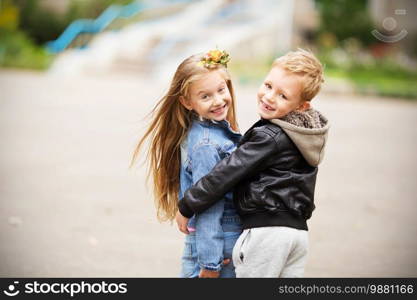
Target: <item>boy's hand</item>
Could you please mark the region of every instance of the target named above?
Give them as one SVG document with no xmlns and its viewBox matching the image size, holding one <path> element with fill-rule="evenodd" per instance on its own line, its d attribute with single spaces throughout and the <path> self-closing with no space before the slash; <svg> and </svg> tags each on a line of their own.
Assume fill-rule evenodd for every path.
<svg viewBox="0 0 417 300">
<path fill-rule="evenodd" d="M 186 234 L 189 234 L 189 232 L 187 228 L 188 223 L 189 219 L 181 215 L 182 214 L 178 211 L 177 210 L 176 216 L 176 220 L 178 228 L 180 231 Z"/>
<path fill-rule="evenodd" d="M 220 272 L 218 271 L 213 271 L 205 269 L 201 269 L 200 273 L 199 274 L 199 278 L 218 278 L 220 276 Z M 224 259 L 223 261 L 223 265 L 226 265 L 230 263 L 230 259 Z"/>
</svg>

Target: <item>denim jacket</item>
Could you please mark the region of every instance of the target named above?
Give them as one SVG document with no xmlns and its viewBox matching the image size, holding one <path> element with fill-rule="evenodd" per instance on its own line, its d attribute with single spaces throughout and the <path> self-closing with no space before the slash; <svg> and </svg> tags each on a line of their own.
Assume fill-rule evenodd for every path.
<svg viewBox="0 0 417 300">
<path fill-rule="evenodd" d="M 240 134 L 233 131 L 227 121 L 221 121 L 203 120 L 193 115 L 193 120 L 187 135 L 181 145 L 181 163 L 179 200 L 183 197 L 185 191 L 211 170 L 219 161 L 228 156 L 235 150 L 237 145 L 241 138 Z M 234 206 L 231 192 L 229 191 L 221 200 L 201 214 L 194 215 L 189 221 L 188 226 L 190 231 L 195 231 L 195 239 L 198 263 L 200 267 L 208 270 L 219 271 L 222 267 L 224 243 L 223 232 L 241 230 L 241 223 Z"/>
</svg>

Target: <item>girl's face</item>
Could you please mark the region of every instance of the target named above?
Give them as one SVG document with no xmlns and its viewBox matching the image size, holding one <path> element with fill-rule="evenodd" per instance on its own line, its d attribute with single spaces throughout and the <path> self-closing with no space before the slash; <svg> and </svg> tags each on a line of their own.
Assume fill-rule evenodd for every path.
<svg viewBox="0 0 417 300">
<path fill-rule="evenodd" d="M 226 118 L 229 108 L 232 104 L 232 99 L 227 84 L 220 71 L 214 70 L 206 74 L 201 78 L 191 83 L 189 89 L 189 98 L 180 97 L 180 101 L 188 110 L 192 109 L 203 118 L 219 121 L 223 120 Z"/>
</svg>

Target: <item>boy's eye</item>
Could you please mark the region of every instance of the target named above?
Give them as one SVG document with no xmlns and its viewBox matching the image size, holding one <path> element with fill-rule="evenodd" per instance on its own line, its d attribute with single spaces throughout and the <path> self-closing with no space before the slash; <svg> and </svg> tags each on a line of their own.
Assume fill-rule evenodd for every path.
<svg viewBox="0 0 417 300">
<path fill-rule="evenodd" d="M 287 98 L 284 94 L 280 94 L 279 96 L 284 99 L 287 100 Z"/>
<path fill-rule="evenodd" d="M 265 87 L 269 89 L 273 88 L 272 87 L 271 84 L 267 83 L 265 83 Z"/>
<path fill-rule="evenodd" d="M 224 92 L 225 90 L 225 88 L 221 88 L 217 91 L 220 93 Z"/>
<path fill-rule="evenodd" d="M 210 97 L 206 94 L 205 94 L 201 96 L 201 99 L 206 100 Z"/>
</svg>

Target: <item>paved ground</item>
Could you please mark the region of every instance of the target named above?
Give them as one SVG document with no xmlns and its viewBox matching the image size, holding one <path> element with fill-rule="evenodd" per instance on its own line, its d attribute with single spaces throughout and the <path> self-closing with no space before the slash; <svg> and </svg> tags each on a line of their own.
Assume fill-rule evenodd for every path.
<svg viewBox="0 0 417 300">
<path fill-rule="evenodd" d="M 133 148 L 146 123 L 141 121 L 163 91 L 157 84 L 133 77 L 60 79 L 39 74 L 2 70 L 0 74 L 0 219 L 0 276 L 81 277 L 93 276 L 108 277 L 174 277 L 178 275 L 183 236 L 173 225 L 157 223 L 152 198 L 145 186 L 145 170 L 142 166 L 128 171 L 128 165 Z M 417 195 L 416 179 L 417 165 L 415 157 L 417 142 L 417 102 L 357 97 L 323 93 L 315 106 L 328 116 L 332 123 L 326 157 L 320 168 L 316 194 L 317 208 L 309 224 L 311 249 L 305 276 L 313 277 L 360 277 L 417 276 Z M 243 132 L 256 118 L 254 100 L 256 87 L 237 87 L 239 120 Z"/>
</svg>

